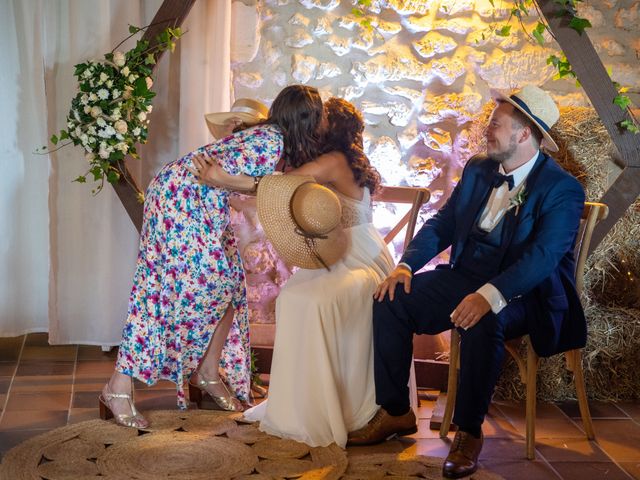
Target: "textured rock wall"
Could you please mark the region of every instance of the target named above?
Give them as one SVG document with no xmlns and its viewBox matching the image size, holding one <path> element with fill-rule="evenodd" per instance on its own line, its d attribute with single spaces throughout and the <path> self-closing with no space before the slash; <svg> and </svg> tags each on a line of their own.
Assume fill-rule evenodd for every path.
<svg viewBox="0 0 640 480">
<path fill-rule="evenodd" d="M 501 37 L 494 33 L 508 15 L 510 1 L 495 2 L 501 9 L 495 12 L 488 0 L 373 0 L 362 18 L 351 12 L 355 2 L 348 0 L 237 0 L 233 2 L 234 38 L 232 49 L 234 97 L 250 96 L 270 103 L 281 88 L 292 83 L 304 83 L 318 87 L 324 97 L 341 96 L 353 102 L 363 111 L 367 123 L 365 145 L 369 158 L 380 171 L 386 184 L 424 186 L 432 190 L 432 199 L 423 216 L 427 216 L 442 204 L 457 181 L 466 159 L 479 148 L 477 135 L 471 135 L 470 123 L 490 98 L 490 88 L 509 88 L 534 83 L 550 89 L 561 105 L 587 105 L 586 95 L 569 80 L 552 81 L 554 70 L 545 63 L 550 53 L 557 53 L 553 42 L 542 48 L 527 38 L 514 21 L 511 36 Z M 637 88 L 640 83 L 639 0 L 586 0 L 578 12 L 594 25 L 588 32 L 605 65 L 610 67 L 615 81 Z M 244 241 L 249 275 L 254 321 L 272 322 L 262 298 L 270 305 L 280 282 L 288 276 L 283 266 L 260 251 L 267 251 L 262 237 L 254 232 Z M 376 223 L 383 227 L 392 223 L 402 213 L 387 209 L 376 209 Z M 534 16 L 524 24 L 530 29 L 536 21 Z M 259 287 L 250 280 L 257 274 Z"/>
</svg>

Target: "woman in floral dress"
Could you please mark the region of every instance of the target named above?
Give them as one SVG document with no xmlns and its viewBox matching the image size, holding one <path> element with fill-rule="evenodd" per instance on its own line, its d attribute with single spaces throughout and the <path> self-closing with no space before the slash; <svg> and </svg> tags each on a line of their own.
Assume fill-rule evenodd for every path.
<svg viewBox="0 0 640 480">
<path fill-rule="evenodd" d="M 218 409 L 240 411 L 244 408 L 238 400 L 247 401 L 250 387 L 250 367 L 247 308 L 243 267 L 230 223 L 228 191 L 199 183 L 194 175 L 194 156 L 205 156 L 213 160 L 230 174 L 257 177 L 272 173 L 280 160 L 290 163 L 313 158 L 317 152 L 324 118 L 322 102 L 316 88 L 294 85 L 285 88 L 273 102 L 267 120 L 260 124 L 240 131 L 188 154 L 165 166 L 149 185 L 146 194 L 140 248 L 126 322 L 113 375 L 100 394 L 101 417 L 108 418 L 114 416 L 117 424 L 144 429 L 150 424 L 136 411 L 132 396 L 132 377 L 151 385 L 164 378 L 177 384 L 177 404 L 183 410 L 187 405 L 182 383 L 190 376 L 190 390 L 199 395 L 201 390 L 211 395 Z M 223 370 L 232 395 L 220 376 L 219 367 Z"/>
</svg>

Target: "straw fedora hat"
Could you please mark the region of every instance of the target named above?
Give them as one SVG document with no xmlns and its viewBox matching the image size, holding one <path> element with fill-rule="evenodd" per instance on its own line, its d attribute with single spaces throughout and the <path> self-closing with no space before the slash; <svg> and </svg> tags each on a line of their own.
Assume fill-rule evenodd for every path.
<svg viewBox="0 0 640 480">
<path fill-rule="evenodd" d="M 338 197 L 329 189 L 316 183 L 312 176 L 281 175 L 270 175 L 263 177 L 258 186 L 257 197 L 257 214 L 266 235 L 282 259 L 288 264 L 308 269 L 328 268 L 344 256 L 348 248 L 348 237 L 341 225 L 341 206 Z"/>
<path fill-rule="evenodd" d="M 267 119 L 269 110 L 268 107 L 259 101 L 247 98 L 240 98 L 234 102 L 229 112 L 221 112 L 205 114 L 205 118 L 210 132 L 217 138 L 221 138 L 224 134 L 226 127 L 226 122 L 231 119 L 235 118 L 240 120 L 247 125 L 252 125 Z"/>
<path fill-rule="evenodd" d="M 522 89 L 514 91 L 510 94 L 506 94 L 497 90 L 491 90 L 492 98 L 508 102 L 528 117 L 538 128 L 541 132 L 543 136 L 542 146 L 553 152 L 557 152 L 559 150 L 557 145 L 548 132 L 559 119 L 559 111 L 555 102 L 547 92 L 534 85 L 526 85 Z"/>
</svg>

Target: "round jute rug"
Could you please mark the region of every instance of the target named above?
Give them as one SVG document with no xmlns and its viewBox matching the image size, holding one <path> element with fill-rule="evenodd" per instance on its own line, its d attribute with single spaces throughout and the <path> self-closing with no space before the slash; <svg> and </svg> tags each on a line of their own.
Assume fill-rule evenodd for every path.
<svg viewBox="0 0 640 480">
<path fill-rule="evenodd" d="M 260 432 L 255 425 L 239 424 L 229 413 L 210 411 L 194 410 L 190 411 L 161 411 L 149 412 L 148 417 L 154 427 L 148 432 L 116 426 L 112 421 L 92 420 L 56 429 L 25 441 L 8 452 L 0 465 L 0 479 L 5 480 L 122 480 L 126 479 L 149 480 L 164 479 L 197 480 L 239 480 L 286 479 L 323 480 L 342 479 L 357 480 L 380 479 L 440 479 L 442 459 L 401 453 L 361 453 L 348 456 L 346 452 L 335 445 L 321 448 L 313 448 L 297 442 L 277 438 Z M 478 480 L 498 480 L 502 478 L 485 471 L 480 471 L 471 477 Z"/>
</svg>

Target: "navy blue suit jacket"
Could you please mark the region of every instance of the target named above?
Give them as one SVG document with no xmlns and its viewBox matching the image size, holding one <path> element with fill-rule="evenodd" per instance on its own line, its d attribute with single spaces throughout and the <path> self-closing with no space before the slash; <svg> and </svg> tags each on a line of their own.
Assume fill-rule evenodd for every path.
<svg viewBox="0 0 640 480">
<path fill-rule="evenodd" d="M 526 197 L 516 217 L 514 208 L 506 215 L 504 228 L 509 228 L 505 255 L 499 273 L 488 281 L 499 290 L 507 302 L 521 297 L 526 304 L 528 329 L 534 349 L 541 357 L 584 346 L 586 342 L 586 323 L 582 307 L 575 288 L 574 244 L 585 200 L 584 192 L 578 181 L 560 167 L 552 158 L 541 152 L 526 180 L 525 189 Z M 464 247 L 474 221 L 478 219 L 492 186 L 492 180 L 499 164 L 490 158 L 478 156 L 469 160 L 459 181 L 445 205 L 423 225 L 406 250 L 401 260 L 417 271 L 440 252 L 451 246 L 450 267 L 454 269 Z"/>
</svg>

